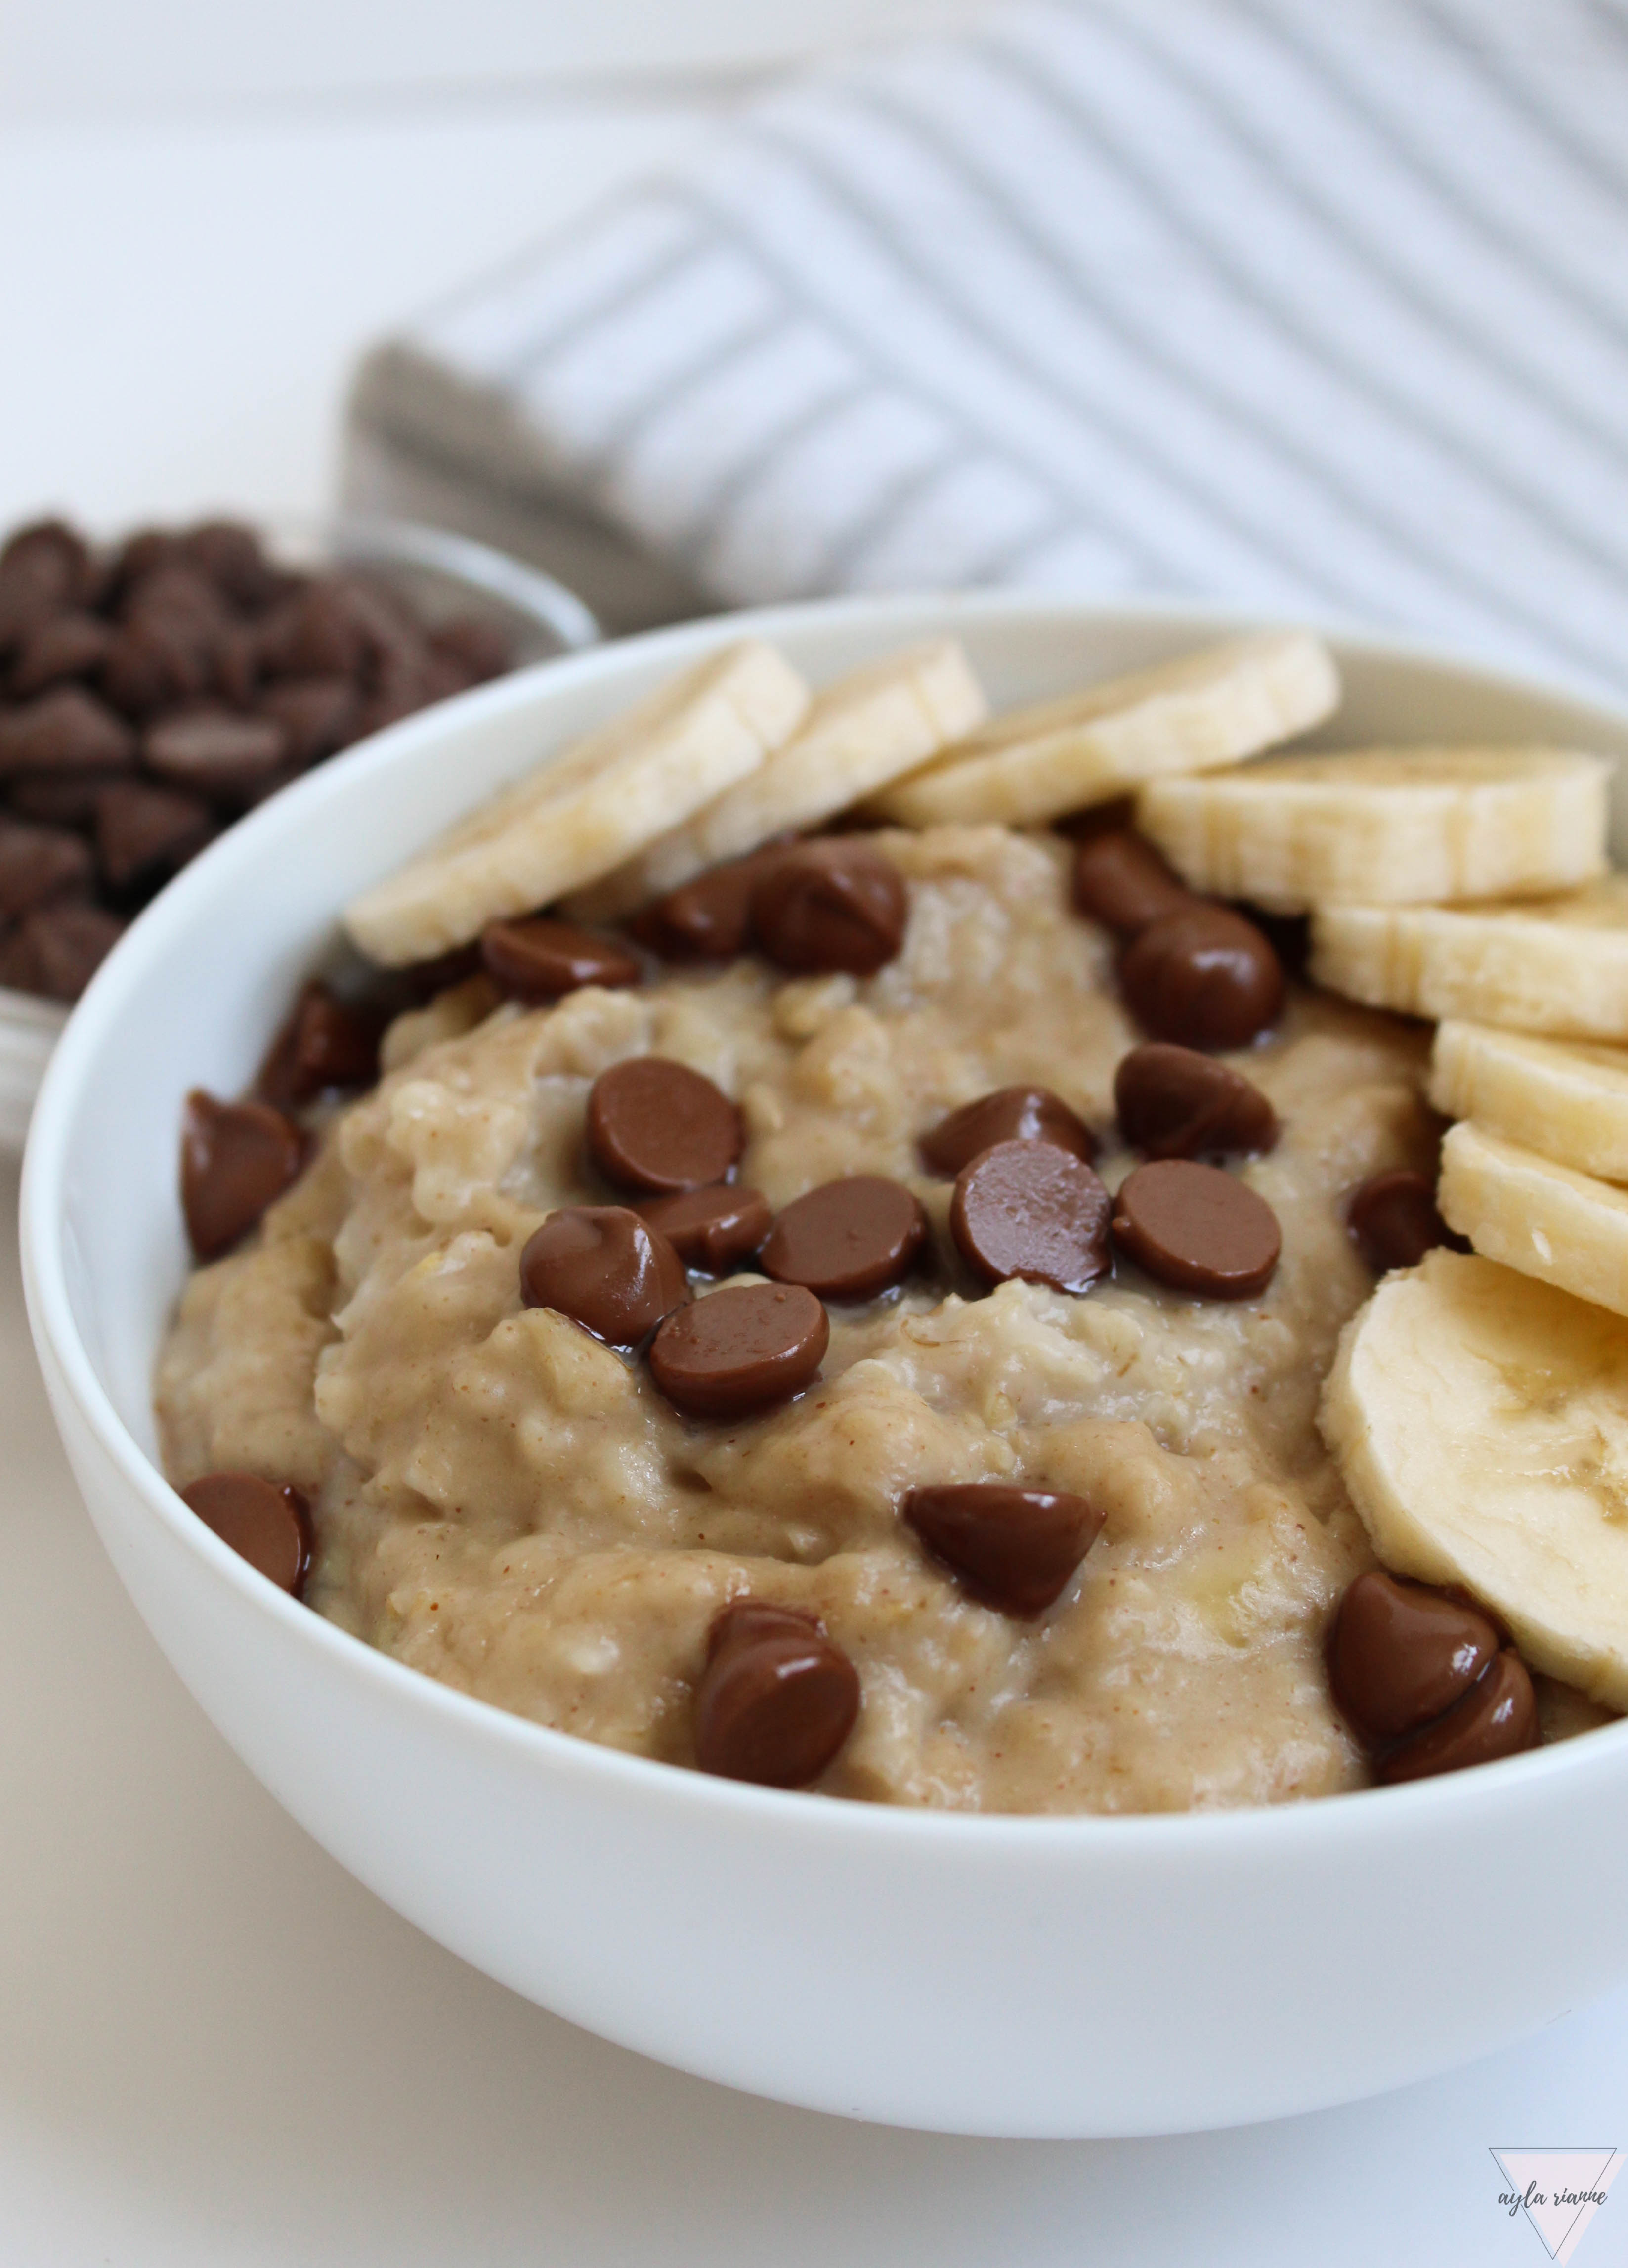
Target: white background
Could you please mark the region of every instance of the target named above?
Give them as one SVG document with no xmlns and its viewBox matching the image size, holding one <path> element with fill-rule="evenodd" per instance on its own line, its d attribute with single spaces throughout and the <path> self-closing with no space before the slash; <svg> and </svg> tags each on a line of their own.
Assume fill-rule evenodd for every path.
<svg viewBox="0 0 1628 2268">
<path fill-rule="evenodd" d="M 234 1763 L 158 1658 L 102 1558 L 59 1456 L 26 1345 L 11 1235 L 15 1182 L 0 1181 L 0 2268 L 259 2268 L 259 2264 L 548 2263 L 605 2268 L 1013 2264 L 1541 2264 L 1538 2238 L 1499 2213 L 1490 2145 L 1628 2144 L 1628 1993 L 1483 2066 L 1367 2106 L 1230 2135 L 1120 2145 L 995 2145 L 874 2131 L 762 2104 L 669 2073 L 586 2037 L 490 1984 L 397 1920 L 313 1848 Z M 11 0 L 0 21 L 0 525 L 50 503 L 104 525 L 224 504 L 289 515 L 321 505 L 344 376 L 357 348 L 399 317 L 704 132 L 746 84 L 833 39 L 966 15 L 952 0 L 596 0 L 593 7 L 510 0 Z M 1628 2183 L 1585 2239 L 1583 2268 L 1628 2260 Z"/>
</svg>

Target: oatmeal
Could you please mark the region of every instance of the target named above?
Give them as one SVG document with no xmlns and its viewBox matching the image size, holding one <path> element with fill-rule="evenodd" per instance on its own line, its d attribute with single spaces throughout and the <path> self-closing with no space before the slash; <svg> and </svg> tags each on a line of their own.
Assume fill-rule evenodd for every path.
<svg viewBox="0 0 1628 2268">
<path fill-rule="evenodd" d="M 191 1278 L 161 1359 L 158 1394 L 166 1468 L 178 1485 L 236 1469 L 289 1484 L 311 1504 L 315 1552 L 305 1596 L 319 1612 L 412 1667 L 536 1722 L 681 1765 L 696 1761 L 697 1723 L 738 1741 L 741 1671 L 798 1644 L 795 1619 L 714 1629 L 731 1601 L 816 1616 L 827 1653 L 858 1674 L 851 1728 L 813 1784 L 830 1794 L 985 1811 L 1153 1811 L 1281 1801 L 1366 1784 L 1367 1764 L 1330 1697 L 1322 1649 L 1337 1601 L 1375 1557 L 1315 1423 L 1340 1331 L 1374 1287 L 1344 1217 L 1350 1191 L 1378 1174 L 1433 1169 L 1437 1129 L 1422 1100 L 1429 1035 L 1395 1019 L 1293 984 L 1269 1035 L 1187 1088 L 1152 1076 L 1116 1108 L 1116 1072 L 1146 1034 L 1127 1020 L 1111 936 L 1071 902 L 1072 846 L 1049 833 L 948 825 L 867 836 L 909 893 L 902 948 L 868 974 L 790 975 L 760 956 L 662 970 L 639 985 L 580 984 L 550 1006 L 504 998 L 478 974 L 392 1026 L 380 1083 L 328 1124 L 314 1162 L 266 1211 L 254 1236 Z M 819 1240 L 819 1216 L 786 1211 L 830 1182 L 874 1176 L 910 1195 L 874 1209 L 873 1272 L 821 1294 L 829 1333 L 815 1377 L 792 1398 L 731 1416 L 688 1415 L 644 1363 L 522 1290 L 521 1256 L 558 1208 L 624 1205 L 584 1148 L 590 1089 L 612 1067 L 652 1057 L 698 1073 L 738 1106 L 745 1141 L 731 1182 L 639 1203 L 693 1270 L 746 1264 L 746 1273 L 696 1280 L 687 1330 L 705 1338 L 708 1307 L 770 1280 L 752 1267 L 773 1215 L 784 1248 Z M 1275 1115 L 1276 1146 L 1226 1163 L 1251 1275 L 1183 1289 L 1157 1256 L 1187 1233 L 1165 1183 L 1141 1182 L 1074 1291 L 978 1263 L 990 1239 L 967 1168 L 1021 1147 L 1066 1165 L 1120 1193 L 1185 1111 L 1212 1130 L 1184 1152 L 1254 1149 Z M 939 1546 L 960 1488 L 1000 1483 L 1028 1503 L 1085 1501 L 1101 1531 L 1032 1547 L 1082 1552 L 1042 1612 L 1001 1606 Z M 966 1107 L 1017 1087 L 1049 1089 L 1047 1128 L 985 1124 L 961 1164 L 954 1136 L 917 1146 Z M 843 1675 L 825 1658 L 811 1668 L 833 1724 L 850 1703 Z M 564 1246 L 527 1262 L 544 1271 L 578 1264 Z M 860 896 L 854 919 L 885 924 L 887 908 Z"/>
</svg>

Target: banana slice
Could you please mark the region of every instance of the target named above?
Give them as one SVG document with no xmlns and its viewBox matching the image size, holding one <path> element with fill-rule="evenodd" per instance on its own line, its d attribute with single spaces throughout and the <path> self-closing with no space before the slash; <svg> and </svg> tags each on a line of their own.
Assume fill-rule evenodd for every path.
<svg viewBox="0 0 1628 2268">
<path fill-rule="evenodd" d="M 1234 639 L 1055 702 L 1006 713 L 929 767 L 873 798 L 867 808 L 873 814 L 920 828 L 941 822 L 1038 824 L 1083 806 L 1116 799 L 1160 773 L 1195 771 L 1237 762 L 1324 719 L 1337 704 L 1340 688 L 1335 662 L 1322 641 L 1304 633 L 1269 633 Z"/>
<path fill-rule="evenodd" d="M 689 821 L 567 903 L 571 917 L 590 922 L 612 920 L 712 866 L 749 852 L 784 833 L 810 828 L 932 756 L 978 725 L 988 714 L 988 702 L 958 641 L 940 638 L 853 673 L 818 695 L 799 730 L 759 768 Z"/>
<path fill-rule="evenodd" d="M 1320 1425 L 1381 1558 L 1393 1571 L 1435 1583 L 1460 1583 L 1508 1624 L 1528 1662 L 1620 1711 L 1628 1709 L 1628 1323 L 1484 1258 L 1437 1249 L 1418 1269 L 1389 1277 L 1346 1328 L 1321 1405 Z"/>
<path fill-rule="evenodd" d="M 1599 756 L 1543 749 L 1418 747 L 1271 758 L 1219 777 L 1164 779 L 1149 785 L 1138 799 L 1138 823 L 1194 889 L 1293 914 L 1324 902 L 1423 903 L 1551 894 L 1590 880 L 1606 869 L 1608 762 Z"/>
<path fill-rule="evenodd" d="M 1603 1041 L 1628 1040 L 1628 877 L 1612 874 L 1558 898 L 1456 908 L 1319 907 L 1312 917 L 1310 973 L 1315 982 L 1366 1004 L 1435 1019 L 1455 1017 L 1515 1029 Z"/>
<path fill-rule="evenodd" d="M 346 925 L 360 950 L 384 965 L 397 966 L 434 957 L 474 939 L 490 919 L 528 912 L 599 878 L 757 768 L 800 724 L 811 699 L 806 683 L 771 646 L 747 639 L 713 653 L 483 806 L 401 872 L 355 901 L 344 914 Z"/>
<path fill-rule="evenodd" d="M 1483 1129 L 1579 1171 L 1628 1184 L 1628 1049 L 1556 1042 L 1458 1020 L 1443 1021 L 1436 1032 L 1430 1083 L 1430 1101 L 1445 1116 L 1475 1120 Z"/>
<path fill-rule="evenodd" d="M 1438 1204 L 1445 1221 L 1484 1256 L 1622 1315 L 1628 1315 L 1628 1193 L 1464 1121 L 1450 1129 L 1442 1146 Z"/>
</svg>

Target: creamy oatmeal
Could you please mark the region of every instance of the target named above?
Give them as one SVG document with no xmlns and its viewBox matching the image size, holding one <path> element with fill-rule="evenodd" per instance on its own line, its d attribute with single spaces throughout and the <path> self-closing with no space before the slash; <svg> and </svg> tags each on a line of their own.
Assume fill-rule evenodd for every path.
<svg viewBox="0 0 1628 2268">
<path fill-rule="evenodd" d="M 316 1540 L 307 1602 L 339 1624 L 425 1673 L 537 1722 L 680 1764 L 694 1761 L 694 1693 L 718 1609 L 741 1595 L 814 1612 L 858 1670 L 862 1700 L 851 1735 L 815 1785 L 830 1794 L 993 1811 L 1144 1811 L 1278 1801 L 1366 1784 L 1364 1756 L 1330 1702 L 1322 1647 L 1337 1599 L 1375 1560 L 1315 1423 L 1338 1333 L 1374 1286 L 1344 1221 L 1348 1193 L 1384 1167 L 1433 1165 L 1436 1129 L 1421 1100 L 1428 1036 L 1395 1019 L 1296 986 L 1269 1039 L 1231 1057 L 1275 1107 L 1283 1131 L 1271 1152 L 1228 1166 L 1277 1215 L 1283 1253 L 1266 1290 L 1251 1298 L 1186 1297 L 1124 1263 L 1084 1295 L 974 1275 L 947 1230 L 952 1182 L 924 1172 L 917 1143 L 951 1110 L 1010 1082 L 1042 1083 L 1111 1143 L 1116 1066 L 1142 1037 L 1120 1005 L 1112 938 L 1071 906 L 1068 845 L 1050 834 L 949 826 L 872 837 L 910 887 L 904 949 L 874 976 L 791 976 L 751 956 L 526 1009 L 477 976 L 391 1027 L 381 1083 L 328 1125 L 317 1159 L 242 1245 L 190 1279 L 160 1363 L 158 1402 L 166 1469 L 179 1485 L 224 1468 L 275 1476 L 310 1498 Z M 738 1174 L 776 1209 L 837 1176 L 883 1174 L 915 1191 L 931 1223 L 927 1256 L 895 1290 L 829 1307 L 829 1342 L 818 1380 L 792 1401 L 735 1420 L 684 1417 L 644 1367 L 548 1307 L 521 1305 L 519 1256 L 553 1208 L 615 1202 L 583 1160 L 589 1086 L 612 1064 L 649 1054 L 694 1067 L 740 1103 L 747 1136 Z M 978 1602 L 899 1518 L 901 1499 L 924 1485 L 988 1480 L 1079 1493 L 1104 1515 L 1101 1531 L 1050 1609 L 1029 1619 Z M 1113 1191 L 1137 1161 L 1109 1147 L 1096 1167 Z"/>
</svg>

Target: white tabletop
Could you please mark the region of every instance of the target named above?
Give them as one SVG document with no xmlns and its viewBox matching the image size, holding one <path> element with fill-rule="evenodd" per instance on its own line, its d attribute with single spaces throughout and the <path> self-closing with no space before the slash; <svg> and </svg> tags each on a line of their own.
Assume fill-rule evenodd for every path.
<svg viewBox="0 0 1628 2268">
<path fill-rule="evenodd" d="M 1628 1991 L 1483 2066 L 1366 2105 L 1231 2134 L 1121 2144 L 1006 2145 L 889 2132 L 767 2105 L 661 2070 L 529 2007 L 429 1943 L 347 1877 L 296 1829 L 216 1738 L 148 1640 L 101 1554 L 59 1453 L 30 1351 L 16 1274 L 14 1177 L 0 1172 L 0 2263 L 54 2268 L 250 2268 L 250 2264 L 534 2263 L 728 2268 L 1126 2263 L 1541 2264 L 1536 2234 L 1499 2209 L 1492 2146 L 1628 2145 Z M 350 354 L 382 325 L 706 128 L 715 99 L 701 87 L 686 95 L 358 103 L 0 128 L 0 284 L 9 312 L 0 378 L 0 524 L 54 501 L 105 525 L 220 504 L 291 513 L 324 500 L 338 391 Z M 1584 2239 L 1582 2268 L 1628 2260 L 1628 2182 Z"/>
</svg>

